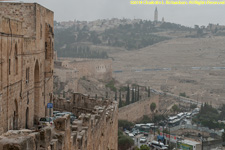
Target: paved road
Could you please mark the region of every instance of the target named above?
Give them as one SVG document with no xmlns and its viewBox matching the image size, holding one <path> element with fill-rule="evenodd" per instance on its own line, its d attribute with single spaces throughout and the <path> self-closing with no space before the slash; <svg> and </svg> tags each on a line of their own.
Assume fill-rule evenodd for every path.
<svg viewBox="0 0 225 150">
<path fill-rule="evenodd" d="M 196 100 L 184 97 L 173 94 L 160 91 L 154 90 L 156 89 L 151 89 L 151 92 L 153 92 L 157 94 L 166 95 L 172 96 L 173 97 L 181 101 L 182 102 L 194 104 L 198 104 L 196 105 L 200 106 L 203 104 L 201 102 L 197 102 Z"/>
<path fill-rule="evenodd" d="M 154 136 L 150 134 L 147 136 L 142 135 L 144 134 L 138 134 L 140 135 L 136 135 L 134 138 L 134 144 L 140 148 L 141 145 L 147 145 L 148 142 L 153 140 L 154 138 Z M 140 138 L 142 137 L 146 137 L 147 141 L 143 143 L 140 143 Z"/>
</svg>

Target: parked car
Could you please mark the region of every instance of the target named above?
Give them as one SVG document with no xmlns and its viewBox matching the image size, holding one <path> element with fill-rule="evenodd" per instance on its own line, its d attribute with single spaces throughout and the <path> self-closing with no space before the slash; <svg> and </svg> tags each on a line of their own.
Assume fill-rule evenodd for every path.
<svg viewBox="0 0 225 150">
<path fill-rule="evenodd" d="M 53 111 L 53 113 L 54 117 L 57 113 L 60 113 L 60 111 Z"/>
<path fill-rule="evenodd" d="M 140 134 L 140 131 L 139 130 L 135 130 L 132 132 L 135 137 L 136 135 Z"/>
<path fill-rule="evenodd" d="M 65 115 L 65 113 L 58 113 L 54 116 L 56 116 L 56 118 L 61 117 Z"/>
<path fill-rule="evenodd" d="M 128 135 L 130 132 L 127 130 L 123 131 Z"/>
<path fill-rule="evenodd" d="M 70 116 L 70 123 L 72 124 L 73 121 L 77 119 L 77 117 L 75 116 Z"/>
<path fill-rule="evenodd" d="M 168 150 L 168 145 L 165 145 L 161 142 L 156 141 L 152 141 L 148 143 L 148 146 L 156 149 L 163 150 Z"/>
<path fill-rule="evenodd" d="M 42 117 L 41 119 L 40 117 L 39 124 L 39 125 L 43 126 L 41 127 L 51 125 L 53 124 L 53 119 L 50 117 Z"/>
<path fill-rule="evenodd" d="M 134 137 L 134 134 L 130 133 L 127 135 L 132 138 Z"/>
<path fill-rule="evenodd" d="M 146 137 L 141 137 L 140 139 L 140 143 L 145 143 L 147 141 Z"/>
<path fill-rule="evenodd" d="M 143 136 L 148 136 L 150 134 L 147 132 L 142 133 L 145 135 Z"/>
</svg>

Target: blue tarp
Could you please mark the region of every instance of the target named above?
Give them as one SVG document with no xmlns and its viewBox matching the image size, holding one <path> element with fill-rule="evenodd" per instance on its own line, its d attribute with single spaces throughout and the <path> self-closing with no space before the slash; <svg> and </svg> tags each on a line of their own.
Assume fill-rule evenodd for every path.
<svg viewBox="0 0 225 150">
<path fill-rule="evenodd" d="M 164 137 L 159 135 L 157 137 L 158 142 L 160 139 L 160 141 L 164 141 Z"/>
</svg>

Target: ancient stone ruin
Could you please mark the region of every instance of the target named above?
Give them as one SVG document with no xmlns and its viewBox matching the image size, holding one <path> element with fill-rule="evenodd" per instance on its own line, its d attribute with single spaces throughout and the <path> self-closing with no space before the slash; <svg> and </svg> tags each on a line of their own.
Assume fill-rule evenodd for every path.
<svg viewBox="0 0 225 150">
<path fill-rule="evenodd" d="M 106 100 L 102 101 L 91 99 L 84 95 L 78 93 L 74 93 L 72 100 L 59 99 L 55 98 L 54 102 L 56 110 L 61 110 L 70 111 L 77 115 L 78 115 L 78 119 L 70 123 L 70 116 L 66 115 L 62 117 L 55 120 L 53 125 L 49 126 L 36 130 L 30 130 L 26 129 L 18 130 L 10 130 L 2 135 L 0 137 L 0 150 L 117 150 L 118 117 L 118 112 L 117 103 L 113 101 Z"/>
</svg>

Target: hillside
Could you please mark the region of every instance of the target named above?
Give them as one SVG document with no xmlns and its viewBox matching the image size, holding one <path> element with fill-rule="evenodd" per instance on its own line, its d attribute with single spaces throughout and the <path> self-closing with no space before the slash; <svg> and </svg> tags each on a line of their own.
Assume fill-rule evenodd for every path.
<svg viewBox="0 0 225 150">
<path fill-rule="evenodd" d="M 64 57 L 99 58 L 108 58 L 107 51 L 99 47 L 103 47 L 120 48 L 127 50 L 136 50 L 167 40 L 171 39 L 178 36 L 171 35 L 168 33 L 182 32 L 186 35 L 194 30 L 187 27 L 172 23 L 164 22 L 165 23 L 159 22 L 157 23 L 149 21 L 144 20 L 140 20 L 133 23 L 119 23 L 114 26 L 101 31 L 97 30 L 93 30 L 91 25 L 85 24 L 79 24 L 71 26 L 67 28 L 55 28 L 55 48 L 58 53 L 58 56 Z M 99 26 L 104 29 L 104 23 Z M 97 50 L 94 46 L 98 46 Z"/>
</svg>

